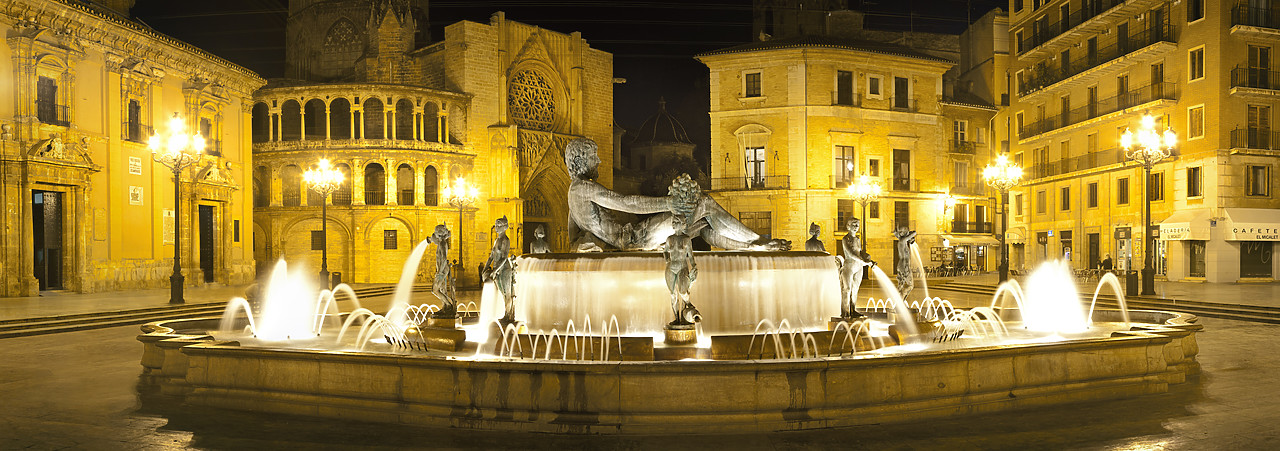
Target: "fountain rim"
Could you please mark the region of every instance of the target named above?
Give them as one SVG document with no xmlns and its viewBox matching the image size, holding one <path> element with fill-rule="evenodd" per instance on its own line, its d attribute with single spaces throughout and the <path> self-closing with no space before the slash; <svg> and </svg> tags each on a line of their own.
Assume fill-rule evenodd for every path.
<svg viewBox="0 0 1280 451">
<path fill-rule="evenodd" d="M 662 251 L 656 250 L 654 251 L 620 251 L 586 252 L 577 253 L 569 252 L 532 254 L 528 253 L 519 255 L 518 258 L 536 259 L 557 259 L 578 258 L 601 259 L 616 257 L 641 257 L 662 256 Z M 705 256 L 709 257 L 724 256 L 782 257 L 833 257 L 831 253 L 816 251 L 693 251 L 695 256 Z"/>
</svg>

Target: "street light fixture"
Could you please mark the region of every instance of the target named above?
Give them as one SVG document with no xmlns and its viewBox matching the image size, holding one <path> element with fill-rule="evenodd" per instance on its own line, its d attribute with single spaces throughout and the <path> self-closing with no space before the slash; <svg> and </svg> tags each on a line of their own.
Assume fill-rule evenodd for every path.
<svg viewBox="0 0 1280 451">
<path fill-rule="evenodd" d="M 1144 267 L 1142 271 L 1142 295 L 1155 295 L 1154 284 L 1153 251 L 1154 241 L 1151 236 L 1149 191 L 1151 169 L 1156 164 L 1172 155 L 1172 150 L 1177 144 L 1177 136 L 1169 127 L 1159 133 L 1155 128 L 1155 118 L 1150 115 L 1144 115 L 1141 120 L 1141 126 L 1136 134 L 1128 128 L 1120 138 L 1120 144 L 1124 151 L 1127 159 L 1140 163 L 1144 170 L 1144 187 L 1143 191 L 1144 215 Z"/>
<path fill-rule="evenodd" d="M 846 189 L 852 200 L 861 204 L 862 214 L 862 219 L 860 224 L 861 242 L 863 249 L 866 249 L 865 236 L 867 228 L 866 219 L 866 209 L 868 203 L 879 198 L 881 194 L 881 187 L 874 179 L 866 175 L 860 175 L 856 183 L 850 184 Z"/>
<path fill-rule="evenodd" d="M 148 139 L 148 146 L 153 154 L 153 160 L 167 167 L 173 172 L 174 182 L 174 261 L 173 272 L 170 278 L 171 286 L 171 295 L 170 304 L 184 304 L 183 294 L 184 278 L 181 271 L 180 254 L 181 249 L 180 178 L 182 170 L 198 161 L 205 148 L 205 141 L 198 131 L 192 135 L 186 134 L 186 122 L 175 112 L 168 125 L 168 136 L 162 138 L 157 132 Z"/>
<path fill-rule="evenodd" d="M 459 276 L 464 268 L 464 251 L 463 247 L 465 240 L 462 228 L 463 214 L 463 210 L 474 203 L 479 195 L 477 188 L 467 183 L 463 177 L 457 177 L 451 187 L 448 183 L 442 188 L 441 197 L 447 203 L 459 209 L 459 220 L 458 229 L 459 247 L 458 264 Z"/>
<path fill-rule="evenodd" d="M 997 159 L 994 165 L 990 165 L 984 168 L 983 177 L 988 186 L 1000 191 L 1001 221 L 1001 233 L 999 238 L 1001 250 L 1001 260 L 999 266 L 999 282 L 1008 280 L 1009 270 L 1008 253 L 1005 240 L 1007 232 L 1008 200 L 1008 191 L 1021 182 L 1023 168 L 1008 160 L 1007 155 L 1001 154 Z"/>
<path fill-rule="evenodd" d="M 331 166 L 328 159 L 320 159 L 316 167 L 308 170 L 304 174 L 304 179 L 312 190 L 320 194 L 322 201 L 322 263 L 319 276 L 325 289 L 330 288 L 331 284 L 330 274 L 327 268 L 327 205 L 330 194 L 340 187 L 344 180 L 344 175 L 336 168 Z"/>
</svg>

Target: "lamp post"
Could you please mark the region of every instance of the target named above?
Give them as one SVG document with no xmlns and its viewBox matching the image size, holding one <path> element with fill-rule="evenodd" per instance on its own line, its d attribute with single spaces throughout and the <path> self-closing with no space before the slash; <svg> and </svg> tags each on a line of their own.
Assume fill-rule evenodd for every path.
<svg viewBox="0 0 1280 451">
<path fill-rule="evenodd" d="M 1155 295 L 1154 282 L 1153 253 L 1152 249 L 1154 241 L 1151 236 L 1149 192 L 1151 170 L 1154 165 L 1171 156 L 1171 152 L 1177 143 L 1176 133 L 1167 128 L 1162 132 L 1155 130 L 1155 118 L 1150 115 L 1144 115 L 1141 120 L 1141 126 L 1136 134 L 1127 128 L 1120 140 L 1120 144 L 1124 151 L 1127 159 L 1140 163 L 1144 170 L 1143 202 L 1144 206 L 1144 267 L 1142 271 L 1142 295 Z"/>
<path fill-rule="evenodd" d="M 458 258 L 459 275 L 465 269 L 464 260 L 464 252 L 463 247 L 465 240 L 462 228 L 463 214 L 463 209 L 473 204 L 478 196 L 478 188 L 467 183 L 463 177 L 457 177 L 451 186 L 446 183 L 441 192 L 441 196 L 445 202 L 459 209 L 458 239 L 459 237 Z"/>
<path fill-rule="evenodd" d="M 344 181 L 344 176 L 338 169 L 331 166 L 328 159 L 321 159 L 315 168 L 307 170 L 304 175 L 304 179 L 311 189 L 321 195 L 322 217 L 322 263 L 319 276 L 325 289 L 330 288 L 331 284 L 330 274 L 327 268 L 327 204 L 330 194 L 337 190 Z"/>
<path fill-rule="evenodd" d="M 184 278 L 181 271 L 180 254 L 181 247 L 180 178 L 182 170 L 196 162 L 205 147 L 205 141 L 198 131 L 192 135 L 186 134 L 186 124 L 176 111 L 169 122 L 167 136 L 162 138 L 157 132 L 148 139 L 148 146 L 153 154 L 153 160 L 167 167 L 173 172 L 174 182 L 174 259 L 173 273 L 170 278 L 171 286 L 171 295 L 170 304 L 184 304 L 183 294 Z"/>
<path fill-rule="evenodd" d="M 866 209 L 868 203 L 879 198 L 881 194 L 881 186 L 870 177 L 866 175 L 861 175 L 856 183 L 848 185 L 846 189 L 852 200 L 861 204 L 862 216 L 860 227 L 861 234 L 860 239 L 864 252 L 866 247 L 865 236 L 867 227 L 866 220 Z"/>
<path fill-rule="evenodd" d="M 988 186 L 997 189 L 1000 193 L 999 203 L 1001 210 L 1001 233 L 999 239 L 1001 250 L 1001 258 L 999 266 L 999 282 L 1008 280 L 1009 269 L 1008 254 L 1005 238 L 1007 231 L 1008 199 L 1008 191 L 1020 183 L 1023 169 L 1015 163 L 1010 162 L 1005 154 L 1001 154 L 995 163 L 984 168 L 983 177 Z"/>
</svg>

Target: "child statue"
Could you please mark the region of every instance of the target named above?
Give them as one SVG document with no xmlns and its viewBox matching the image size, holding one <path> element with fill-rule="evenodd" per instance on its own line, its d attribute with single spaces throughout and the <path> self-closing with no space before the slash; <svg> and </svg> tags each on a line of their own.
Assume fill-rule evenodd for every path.
<svg viewBox="0 0 1280 451">
<path fill-rule="evenodd" d="M 668 327 L 687 327 L 701 320 L 699 312 L 689 301 L 689 289 L 697 277 L 697 268 L 693 257 L 692 240 L 704 227 L 705 221 L 701 220 L 691 221 L 694 210 L 701 195 L 701 190 L 688 174 L 683 174 L 673 182 L 669 190 L 672 201 L 671 225 L 674 232 L 665 239 L 663 254 L 666 263 L 665 280 L 671 295 L 671 305 L 675 319 Z"/>
<path fill-rule="evenodd" d="M 433 283 L 432 292 L 441 302 L 441 307 L 433 316 L 437 318 L 456 318 L 456 294 L 455 279 L 452 274 L 451 265 L 448 257 L 449 243 L 451 234 L 445 225 L 441 224 L 436 226 L 432 235 L 428 237 L 428 241 L 437 246 L 436 259 L 436 273 Z"/>
<path fill-rule="evenodd" d="M 492 246 L 490 255 L 483 268 L 484 280 L 494 282 L 495 287 L 504 300 L 505 314 L 499 321 L 504 324 L 509 324 L 515 322 L 514 313 L 514 276 L 515 262 L 510 256 L 510 241 L 506 234 L 508 227 L 508 219 L 504 216 L 495 221 L 492 231 L 495 238 Z"/>
<path fill-rule="evenodd" d="M 897 276 L 897 288 L 904 302 L 914 287 L 914 279 L 911 267 L 911 245 L 915 243 L 916 232 L 908 230 L 907 226 L 903 225 L 899 225 L 894 233 L 894 235 L 897 240 L 897 251 L 899 256 L 899 260 L 896 267 Z"/>
<path fill-rule="evenodd" d="M 545 253 L 551 253 L 550 244 L 546 240 L 546 234 L 545 225 L 539 224 L 536 228 L 534 234 L 534 240 L 530 245 L 530 253 L 534 254 Z"/>
<path fill-rule="evenodd" d="M 805 243 L 805 250 L 809 251 L 826 252 L 824 243 L 817 237 L 820 235 L 820 226 L 815 223 L 811 223 L 809 230 L 810 238 Z"/>
<path fill-rule="evenodd" d="M 841 240 L 840 254 L 837 258 L 841 285 L 841 319 L 852 319 L 864 316 L 856 310 L 856 300 L 859 289 L 864 277 L 864 269 L 875 264 L 863 250 L 858 235 L 860 228 L 860 221 L 856 219 L 847 220 L 848 233 Z"/>
</svg>

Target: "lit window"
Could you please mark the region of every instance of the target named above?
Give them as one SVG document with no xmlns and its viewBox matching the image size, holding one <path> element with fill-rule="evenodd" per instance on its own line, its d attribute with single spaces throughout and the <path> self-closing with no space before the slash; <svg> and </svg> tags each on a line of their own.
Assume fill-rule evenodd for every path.
<svg viewBox="0 0 1280 451">
<path fill-rule="evenodd" d="M 1200 47 L 1189 52 L 1189 80 L 1197 80 L 1204 77 L 1204 48 Z"/>
<path fill-rule="evenodd" d="M 753 73 L 746 73 L 744 79 L 745 87 L 744 91 L 745 93 L 744 97 L 761 97 L 761 72 L 755 72 Z"/>
<path fill-rule="evenodd" d="M 1269 166 L 1257 165 L 1250 165 L 1247 172 L 1248 178 L 1248 196 L 1269 196 Z"/>
</svg>

